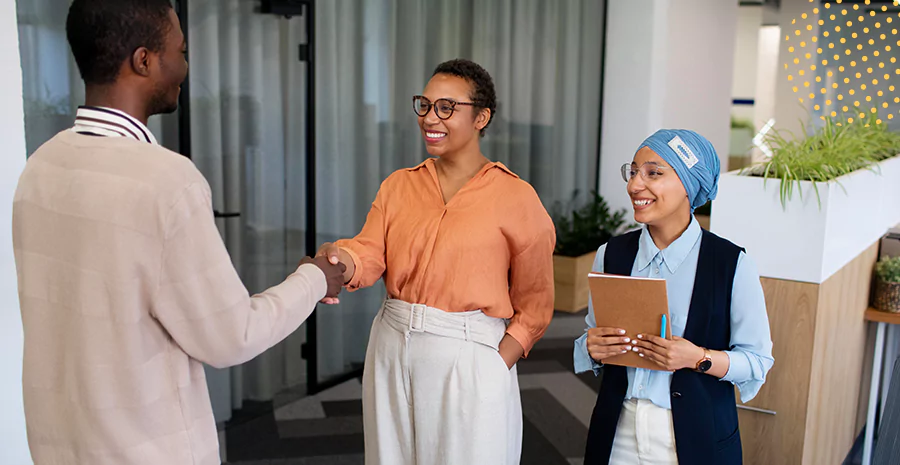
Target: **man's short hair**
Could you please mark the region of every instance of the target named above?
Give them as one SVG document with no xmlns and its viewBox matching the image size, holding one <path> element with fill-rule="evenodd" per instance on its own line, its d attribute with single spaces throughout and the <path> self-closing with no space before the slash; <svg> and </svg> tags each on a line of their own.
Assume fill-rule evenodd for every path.
<svg viewBox="0 0 900 465">
<path fill-rule="evenodd" d="M 67 38 L 83 80 L 88 84 L 112 84 L 117 78 L 122 65 L 139 47 L 144 47 L 153 52 L 159 52 L 163 50 L 171 22 L 168 15 L 172 7 L 170 0 L 74 0 L 70 7 L 66 25 Z"/>
</svg>

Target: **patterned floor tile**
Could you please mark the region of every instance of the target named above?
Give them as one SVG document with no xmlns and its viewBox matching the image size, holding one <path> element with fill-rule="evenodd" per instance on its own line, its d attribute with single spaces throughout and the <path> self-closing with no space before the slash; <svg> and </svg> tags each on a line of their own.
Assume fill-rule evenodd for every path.
<svg viewBox="0 0 900 465">
<path fill-rule="evenodd" d="M 302 397 L 302 389 L 295 388 L 279 394 L 272 403 L 247 402 L 244 409 L 237 412 L 223 433 L 223 459 L 227 457 L 230 465 L 363 465 L 363 446 L 361 392 L 360 379 L 354 379 L 314 396 Z M 599 383 L 593 373 L 573 374 L 573 339 L 584 332 L 584 312 L 577 314 L 556 314 L 546 337 L 537 343 L 527 359 L 519 362 L 519 382 L 522 393 L 523 415 L 523 465 L 583 465 L 584 442 Z"/>
<path fill-rule="evenodd" d="M 312 437 L 328 435 L 339 435 L 362 434 L 363 431 L 362 416 L 344 416 L 309 420 L 303 420 L 281 421 L 277 422 L 278 433 L 280 438 L 303 437 Z"/>
</svg>

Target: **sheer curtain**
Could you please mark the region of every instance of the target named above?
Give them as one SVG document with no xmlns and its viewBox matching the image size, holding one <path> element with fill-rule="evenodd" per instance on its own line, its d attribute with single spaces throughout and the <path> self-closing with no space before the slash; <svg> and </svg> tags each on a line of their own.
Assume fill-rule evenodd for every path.
<svg viewBox="0 0 900 465">
<path fill-rule="evenodd" d="M 293 21 L 255 12 L 257 2 L 251 0 L 190 0 L 189 6 L 190 87 L 192 154 L 195 163 L 210 183 L 214 209 L 227 217 L 216 219 L 233 261 L 249 291 L 253 293 L 279 283 L 294 270 L 304 253 L 305 206 L 305 65 L 297 60 L 297 45 L 305 40 L 302 20 Z M 301 345 L 306 339 L 303 327 L 281 343 L 242 366 L 224 370 L 206 370 L 218 421 L 229 418 L 231 407 L 240 408 L 244 399 L 271 400 L 279 390 L 306 382 L 306 365 L 301 356 Z"/>
<path fill-rule="evenodd" d="M 478 62 L 493 75 L 500 106 L 481 148 L 487 157 L 503 162 L 534 186 L 546 204 L 569 198 L 573 191 L 594 189 L 598 140 L 603 12 L 603 0 L 548 1 L 544 0 L 341 0 L 317 3 L 317 138 L 321 170 L 318 194 L 326 210 L 343 207 L 342 214 L 322 219 L 321 229 L 341 233 L 358 230 L 380 181 L 396 169 L 417 164 L 426 156 L 411 105 L 411 96 L 422 91 L 437 63 L 461 56 Z"/>
<path fill-rule="evenodd" d="M 354 235 L 360 230 L 380 182 L 394 170 L 418 164 L 426 155 L 411 107 L 411 96 L 421 91 L 438 62 L 457 57 L 468 57 L 483 65 L 494 77 L 500 109 L 481 147 L 489 158 L 503 162 L 534 185 L 548 207 L 557 200 L 568 200 L 574 190 L 585 191 L 595 188 L 602 42 L 603 0 L 336 0 L 316 3 L 316 58 L 317 222 L 320 242 Z M 189 25 L 192 156 L 212 187 L 216 211 L 241 214 L 216 221 L 245 284 L 252 293 L 282 281 L 303 254 L 306 219 L 305 65 L 298 60 L 297 47 L 306 40 L 302 22 L 257 13 L 258 0 L 189 0 Z M 65 38 L 65 18 L 70 0 L 17 1 L 26 108 L 26 126 L 29 152 L 72 123 L 75 108 L 83 101 L 84 91 Z M 285 341 L 242 367 L 207 371 L 217 420 L 225 421 L 244 399 L 269 400 L 281 389 L 306 382 L 306 365 L 299 354 L 306 332 L 303 328 Z M 361 366 L 372 319 L 385 293 L 381 285 L 343 297 L 341 305 L 318 309 L 319 382 Z M 151 118 L 150 128 L 165 145 L 177 150 L 177 120 L 169 116 Z"/>
<path fill-rule="evenodd" d="M 66 40 L 65 31 L 65 19 L 70 0 L 33 0 L 17 2 L 18 27 L 23 75 L 23 95 L 26 117 L 26 135 L 27 151 L 30 155 L 41 145 L 60 131 L 72 126 L 75 110 L 84 99 L 84 89 Z"/>
<path fill-rule="evenodd" d="M 66 38 L 65 22 L 71 0 L 18 0 L 16 4 L 23 83 L 23 97 L 25 110 L 26 144 L 29 155 L 59 132 L 72 126 L 77 107 L 84 103 L 84 87 Z M 148 126 L 162 144 L 172 149 L 177 149 L 177 120 L 172 116 L 157 116 L 150 119 Z"/>
<path fill-rule="evenodd" d="M 603 31 L 603 0 L 337 0 L 316 3 L 317 174 L 317 224 L 322 240 L 353 236 L 360 230 L 379 185 L 394 170 L 419 164 L 426 156 L 410 99 L 423 89 L 437 63 L 457 57 L 470 58 L 485 67 L 494 79 L 499 101 L 498 112 L 481 147 L 487 158 L 501 161 L 534 186 L 548 208 L 556 201 L 568 201 L 575 191 L 586 192 L 596 187 Z M 319 360 L 321 371 L 331 374 L 362 363 L 371 320 L 378 308 L 384 287 L 379 285 L 369 296 L 344 296 L 340 306 L 319 311 L 319 352 L 328 356 Z"/>
<path fill-rule="evenodd" d="M 194 161 L 207 178 L 214 194 L 214 208 L 225 213 L 240 212 L 241 217 L 217 220 L 236 266 L 251 293 L 283 280 L 302 255 L 305 191 L 303 115 L 303 71 L 296 59 L 296 44 L 301 41 L 300 23 L 254 13 L 255 0 L 190 0 L 189 41 L 197 43 L 191 46 L 192 126 Z M 30 0 L 17 2 L 17 10 L 24 89 L 27 149 L 29 154 L 60 131 L 71 127 L 77 107 L 84 102 L 84 88 L 66 39 L 65 20 L 71 0 Z M 216 417 L 220 422 L 230 418 L 232 407 L 240 407 L 242 399 L 270 400 L 279 389 L 305 382 L 305 366 L 299 353 L 305 335 L 302 329 L 276 348 L 239 368 L 207 371 Z M 147 124 L 164 146 L 178 151 L 178 127 L 176 115 L 153 116 Z"/>
</svg>

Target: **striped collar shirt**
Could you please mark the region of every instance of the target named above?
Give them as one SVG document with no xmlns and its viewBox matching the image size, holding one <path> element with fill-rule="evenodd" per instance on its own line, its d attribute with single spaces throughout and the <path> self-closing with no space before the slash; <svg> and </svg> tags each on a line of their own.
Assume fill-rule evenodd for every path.
<svg viewBox="0 0 900 465">
<path fill-rule="evenodd" d="M 77 109 L 75 124 L 72 130 L 77 133 L 105 137 L 124 137 L 155 145 L 159 145 L 155 137 L 145 125 L 133 117 L 121 111 L 110 108 L 82 106 Z"/>
</svg>

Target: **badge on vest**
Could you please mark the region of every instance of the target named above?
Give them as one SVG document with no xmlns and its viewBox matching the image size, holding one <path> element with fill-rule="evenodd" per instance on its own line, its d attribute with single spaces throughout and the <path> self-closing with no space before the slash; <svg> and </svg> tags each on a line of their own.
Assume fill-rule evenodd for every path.
<svg viewBox="0 0 900 465">
<path fill-rule="evenodd" d="M 676 153 L 689 169 L 696 165 L 699 161 L 699 160 L 689 147 L 679 136 L 676 136 L 668 142 L 669 147 Z"/>
</svg>

